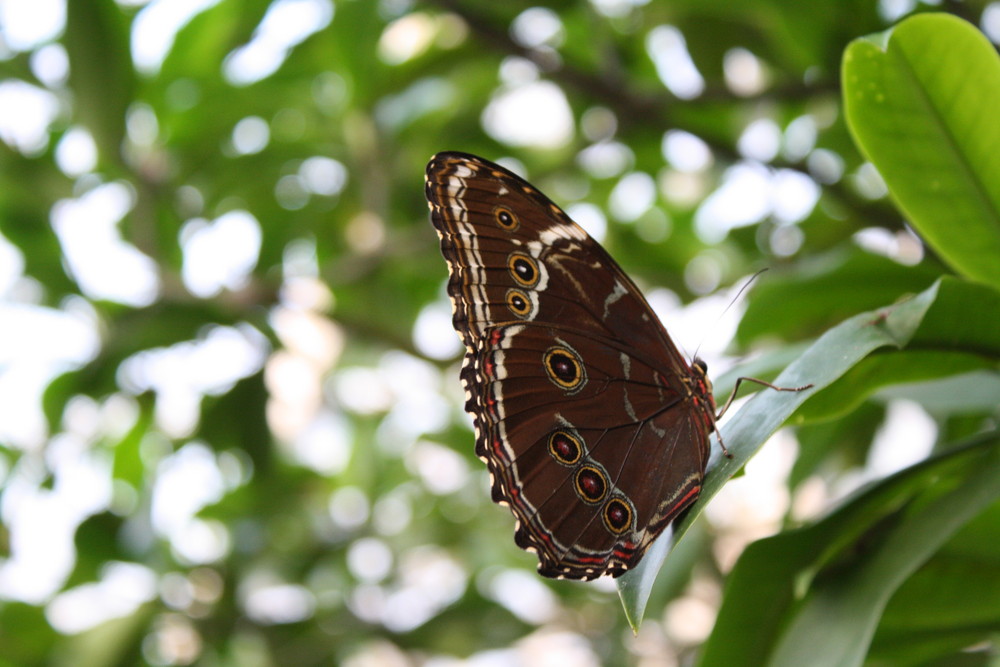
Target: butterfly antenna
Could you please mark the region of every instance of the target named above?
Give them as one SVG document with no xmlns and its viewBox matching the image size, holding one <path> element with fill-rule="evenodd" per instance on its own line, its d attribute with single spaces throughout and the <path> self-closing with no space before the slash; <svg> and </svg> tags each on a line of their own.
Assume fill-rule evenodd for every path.
<svg viewBox="0 0 1000 667">
<path fill-rule="evenodd" d="M 749 287 L 755 279 L 769 269 L 765 267 L 754 273 L 740 288 L 737 293 L 722 312 L 717 316 L 716 325 L 720 322 L 725 315 L 735 304 Z M 701 346 L 700 342 L 692 358 L 697 358 Z"/>
</svg>

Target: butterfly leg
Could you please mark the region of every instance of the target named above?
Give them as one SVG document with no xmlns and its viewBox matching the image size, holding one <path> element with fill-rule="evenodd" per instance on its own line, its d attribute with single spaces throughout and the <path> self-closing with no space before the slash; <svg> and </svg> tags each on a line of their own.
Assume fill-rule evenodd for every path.
<svg viewBox="0 0 1000 667">
<path fill-rule="evenodd" d="M 734 458 L 732 454 L 725 445 L 722 438 L 720 429 L 716 428 L 715 431 L 720 446 L 722 450 L 724 456 L 729 459 L 733 459 Z"/>
<path fill-rule="evenodd" d="M 798 392 L 814 387 L 812 383 L 798 387 L 781 387 L 757 378 L 747 377 L 739 377 L 736 381 L 733 390 L 720 411 L 715 416 L 716 421 L 722 418 L 731 405 L 737 395 L 740 384 L 744 381 L 752 382 L 777 391 L 794 392 Z M 716 433 L 721 447 L 724 454 L 727 458 L 733 458 L 731 454 L 724 444 L 722 439 L 720 430 L 716 428 Z"/>
<path fill-rule="evenodd" d="M 724 415 L 736 397 L 740 384 L 744 381 L 752 382 L 777 391 L 794 392 L 799 392 L 814 387 L 812 383 L 798 387 L 780 387 L 760 379 L 749 377 L 739 377 L 736 381 L 734 388 L 723 407 L 715 417 L 717 421 Z"/>
</svg>

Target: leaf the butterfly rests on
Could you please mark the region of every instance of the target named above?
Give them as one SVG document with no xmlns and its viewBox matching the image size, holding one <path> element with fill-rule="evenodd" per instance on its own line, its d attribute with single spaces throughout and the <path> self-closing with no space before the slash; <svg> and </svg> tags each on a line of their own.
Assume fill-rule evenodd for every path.
<svg viewBox="0 0 1000 667">
<path fill-rule="evenodd" d="M 543 194 L 505 168 L 470 154 L 447 152 L 434 156 L 426 168 L 426 195 L 450 272 L 448 291 L 454 306 L 453 322 L 467 349 L 461 376 L 476 432 L 476 452 L 490 468 L 493 501 L 508 505 L 517 520 L 515 543 L 538 554 L 541 575 L 590 580 L 605 574 L 618 576 L 636 565 L 652 542 L 699 495 L 709 455 L 709 435 L 715 429 L 716 409 L 704 363 L 696 359 L 691 365 L 680 353 L 638 289 L 605 250 Z"/>
</svg>

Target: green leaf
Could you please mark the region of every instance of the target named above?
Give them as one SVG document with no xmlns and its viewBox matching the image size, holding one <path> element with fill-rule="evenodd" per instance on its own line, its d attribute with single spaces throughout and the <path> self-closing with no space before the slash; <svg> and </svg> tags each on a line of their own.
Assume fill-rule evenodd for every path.
<svg viewBox="0 0 1000 667">
<path fill-rule="evenodd" d="M 749 293 L 746 311 L 739 324 L 736 337 L 739 344 L 745 346 L 762 339 L 811 337 L 859 312 L 876 308 L 899 299 L 900 295 L 916 293 L 926 289 L 940 276 L 940 268 L 926 265 L 905 266 L 887 258 L 855 248 L 843 248 L 803 261 L 796 272 L 784 271 L 769 272 L 756 281 Z"/>
<path fill-rule="evenodd" d="M 888 32 L 853 41 L 844 53 L 842 72 L 846 117 L 856 142 L 882 175 L 895 201 L 921 235 L 944 260 L 962 275 L 1000 287 L 1000 155 L 1000 125 L 995 117 L 1000 106 L 1000 60 L 993 45 L 972 25 L 951 15 L 923 14 L 907 19 Z"/>
<path fill-rule="evenodd" d="M 722 427 L 722 436 L 733 456 L 732 460 L 721 457 L 719 447 L 714 447 L 701 495 L 687 513 L 673 525 L 672 532 L 657 539 L 637 568 L 618 579 L 619 592 L 630 623 L 635 630 L 641 621 L 656 575 L 674 543 L 681 538 L 711 499 L 731 477 L 735 475 L 766 441 L 807 398 L 831 384 L 873 351 L 886 346 L 904 347 L 917 330 L 936 298 L 940 287 L 938 283 L 912 299 L 877 312 L 861 313 L 827 332 L 776 378 L 775 385 L 786 387 L 795 387 L 813 383 L 813 389 L 803 392 L 762 391 Z"/>
<path fill-rule="evenodd" d="M 885 400 L 904 399 L 919 403 L 927 412 L 934 416 L 942 416 L 978 414 L 987 415 L 992 414 L 1000 403 L 1000 377 L 995 370 L 978 370 L 931 381 L 910 383 L 889 387 L 879 392 L 878 397 Z"/>
<path fill-rule="evenodd" d="M 886 416 L 886 408 L 875 401 L 865 401 L 853 411 L 839 419 L 803 424 L 796 429 L 796 438 L 799 444 L 799 450 L 789 477 L 789 489 L 794 492 L 808 478 L 822 471 L 828 474 L 831 470 L 844 471 L 863 466 L 866 462 L 870 446 Z M 796 415 L 800 417 L 806 405 Z"/>
<path fill-rule="evenodd" d="M 830 516 L 808 527 L 761 540 L 748 547 L 730 574 L 722 607 L 700 665 L 854 665 L 862 662 L 881 612 L 892 593 L 955 532 L 1000 497 L 1000 487 L 995 483 L 1000 470 L 1000 437 L 995 433 L 962 447 L 958 447 L 906 469 L 862 491 Z"/>
<path fill-rule="evenodd" d="M 959 352 L 940 352 L 916 350 L 908 350 L 886 355 L 873 355 L 858 364 L 813 401 L 809 401 L 799 412 L 799 418 L 806 422 L 823 421 L 842 418 L 856 410 L 863 402 L 873 395 L 886 396 L 881 390 L 885 387 L 898 385 L 902 383 L 916 384 L 982 368 L 986 362 L 980 357 Z"/>
<path fill-rule="evenodd" d="M 901 584 L 962 526 L 1000 497 L 1000 447 L 1000 438 L 994 433 L 988 455 L 980 458 L 970 474 L 962 476 L 955 488 L 943 496 L 923 505 L 919 511 L 908 513 L 879 546 L 853 569 L 819 583 L 784 634 L 771 661 L 773 665 L 861 665 L 883 610 L 891 596 Z"/>
<path fill-rule="evenodd" d="M 981 641 L 986 630 L 1000 628 L 1000 502 L 995 504 L 964 526 L 943 548 L 900 587 L 888 604 L 872 643 L 868 659 L 870 663 L 887 665 L 924 664 L 937 657 L 955 659 L 956 653 Z"/>
<path fill-rule="evenodd" d="M 913 336 L 910 349 L 888 355 L 874 355 L 860 362 L 824 392 L 803 406 L 799 414 L 803 420 L 812 421 L 843 416 L 854 409 L 867 397 L 886 386 L 907 382 L 916 382 L 951 376 L 982 368 L 993 369 L 1000 358 L 1000 292 L 988 286 L 946 278 L 939 283 L 940 292 Z"/>
<path fill-rule="evenodd" d="M 67 4 L 67 24 L 65 42 L 71 64 L 70 81 L 80 118 L 92 133 L 102 158 L 110 163 L 118 163 L 121 159 L 122 142 L 125 136 L 125 118 L 128 107 L 132 100 L 135 86 L 135 75 L 129 53 L 128 26 L 114 2 L 107 0 L 96 0 L 89 2 L 71 2 Z"/>
</svg>

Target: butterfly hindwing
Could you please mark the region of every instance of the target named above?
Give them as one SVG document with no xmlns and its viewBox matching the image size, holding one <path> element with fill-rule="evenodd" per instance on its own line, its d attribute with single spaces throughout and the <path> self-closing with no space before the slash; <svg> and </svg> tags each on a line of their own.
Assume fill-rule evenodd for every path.
<svg viewBox="0 0 1000 667">
<path fill-rule="evenodd" d="M 496 327 L 464 372 L 466 385 L 471 388 L 470 410 L 477 416 L 479 454 L 491 465 L 494 500 L 508 502 L 519 522 L 517 542 L 538 552 L 542 574 L 588 579 L 606 572 L 619 573 L 635 564 L 649 543 L 677 513 L 691 502 L 700 489 L 706 449 L 685 447 L 690 440 L 707 442 L 705 426 L 694 413 L 670 409 L 683 405 L 684 398 L 670 387 L 656 369 L 631 356 L 618 342 L 542 324 L 528 323 Z"/>
</svg>

